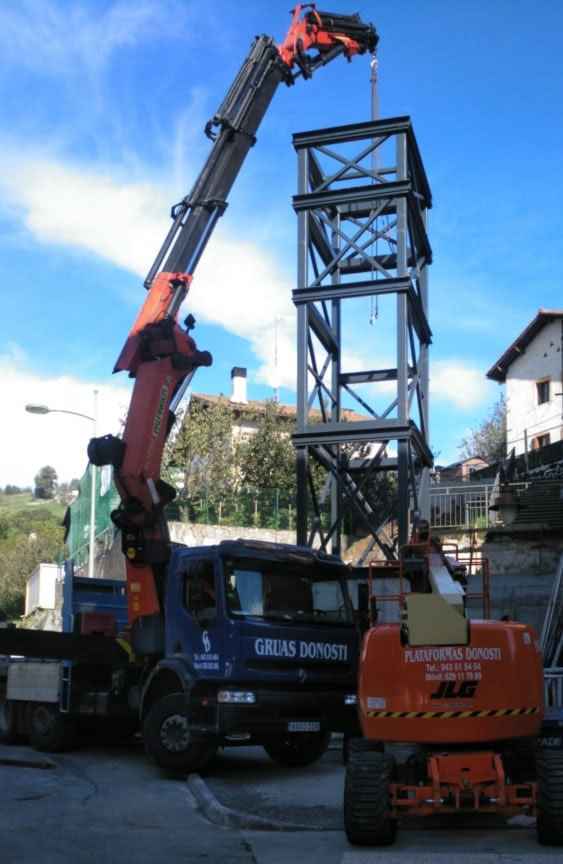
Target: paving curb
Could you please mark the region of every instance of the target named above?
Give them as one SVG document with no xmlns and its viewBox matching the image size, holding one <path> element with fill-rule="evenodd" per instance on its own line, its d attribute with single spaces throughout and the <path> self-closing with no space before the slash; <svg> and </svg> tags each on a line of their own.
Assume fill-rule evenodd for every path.
<svg viewBox="0 0 563 864">
<path fill-rule="evenodd" d="M 198 774 L 189 774 L 187 780 L 187 785 L 207 818 L 212 822 L 221 826 L 259 830 L 294 831 L 323 831 L 325 828 L 267 819 L 265 818 L 228 808 L 219 803 L 207 785 Z"/>
</svg>

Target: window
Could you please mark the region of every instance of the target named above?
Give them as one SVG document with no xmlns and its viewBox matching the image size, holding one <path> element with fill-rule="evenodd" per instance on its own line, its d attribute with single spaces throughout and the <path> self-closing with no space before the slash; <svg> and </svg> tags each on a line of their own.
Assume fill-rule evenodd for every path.
<svg viewBox="0 0 563 864">
<path fill-rule="evenodd" d="M 550 437 L 549 432 L 535 437 L 533 440 L 533 449 L 537 450 L 545 446 L 549 445 L 550 441 Z"/>
<path fill-rule="evenodd" d="M 198 560 L 189 562 L 184 575 L 184 600 L 186 608 L 196 619 L 201 626 L 208 626 L 215 623 L 216 613 L 216 599 L 214 569 L 213 560 Z"/>
<path fill-rule="evenodd" d="M 537 404 L 542 404 L 547 402 L 550 400 L 549 387 L 550 381 L 548 379 L 541 381 L 537 381 L 536 384 Z"/>
<path fill-rule="evenodd" d="M 227 604 L 230 615 L 236 618 L 253 618 L 289 622 L 314 623 L 320 626 L 350 625 L 353 621 L 352 612 L 344 592 L 343 579 L 343 570 L 333 565 L 303 564 L 294 560 L 288 561 L 238 558 L 224 560 L 224 575 Z"/>
</svg>

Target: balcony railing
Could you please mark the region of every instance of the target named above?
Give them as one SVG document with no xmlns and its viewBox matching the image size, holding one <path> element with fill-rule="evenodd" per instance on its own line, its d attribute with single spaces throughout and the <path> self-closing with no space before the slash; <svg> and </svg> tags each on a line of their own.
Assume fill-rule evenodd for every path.
<svg viewBox="0 0 563 864">
<path fill-rule="evenodd" d="M 432 529 L 453 528 L 475 529 L 493 527 L 500 522 L 498 512 L 489 509 L 496 492 L 493 483 L 466 482 L 455 484 L 438 484 L 430 487 L 430 518 Z M 537 524 L 553 528 L 563 527 L 563 483 L 561 478 L 544 477 L 510 484 L 511 489 L 516 492 L 518 501 L 517 515 L 514 521 L 514 525 Z"/>
</svg>

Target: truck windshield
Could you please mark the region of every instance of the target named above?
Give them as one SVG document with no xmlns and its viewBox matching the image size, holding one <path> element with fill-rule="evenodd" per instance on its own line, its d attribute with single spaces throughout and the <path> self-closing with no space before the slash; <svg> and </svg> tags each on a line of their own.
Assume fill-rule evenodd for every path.
<svg viewBox="0 0 563 864">
<path fill-rule="evenodd" d="M 353 625 L 353 612 L 345 591 L 341 575 L 334 566 L 310 565 L 295 562 L 263 561 L 250 559 L 224 559 L 224 577 L 228 611 L 233 617 L 331 625 Z"/>
</svg>

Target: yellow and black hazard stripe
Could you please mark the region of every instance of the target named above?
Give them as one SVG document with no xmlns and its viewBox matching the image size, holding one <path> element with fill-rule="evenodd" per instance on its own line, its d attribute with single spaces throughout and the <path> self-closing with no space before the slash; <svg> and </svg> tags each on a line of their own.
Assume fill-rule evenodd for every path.
<svg viewBox="0 0 563 864">
<path fill-rule="evenodd" d="M 366 716 L 371 719 L 431 719 L 476 718 L 510 716 L 515 716 L 536 714 L 540 713 L 540 706 L 529 708 L 514 708 L 483 710 L 461 710 L 414 712 L 370 711 L 366 711 Z"/>
</svg>

